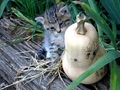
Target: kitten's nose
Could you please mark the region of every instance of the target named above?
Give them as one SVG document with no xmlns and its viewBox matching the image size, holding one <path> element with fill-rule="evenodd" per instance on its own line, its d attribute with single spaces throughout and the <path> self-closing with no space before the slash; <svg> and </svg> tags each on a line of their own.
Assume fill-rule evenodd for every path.
<svg viewBox="0 0 120 90">
<path fill-rule="evenodd" d="M 62 31 L 60 30 L 56 32 L 60 33 Z"/>
</svg>

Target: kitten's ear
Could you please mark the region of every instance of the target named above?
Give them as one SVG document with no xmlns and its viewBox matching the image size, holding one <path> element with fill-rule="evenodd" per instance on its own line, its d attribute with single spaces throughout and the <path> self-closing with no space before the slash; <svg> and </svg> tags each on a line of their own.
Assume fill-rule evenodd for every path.
<svg viewBox="0 0 120 90">
<path fill-rule="evenodd" d="M 44 18 L 41 16 L 35 18 L 36 21 L 41 23 L 44 24 Z"/>
<path fill-rule="evenodd" d="M 68 6 L 65 6 L 63 7 L 58 11 L 62 14 L 60 15 L 70 15 L 69 11 L 67 7 Z"/>
</svg>

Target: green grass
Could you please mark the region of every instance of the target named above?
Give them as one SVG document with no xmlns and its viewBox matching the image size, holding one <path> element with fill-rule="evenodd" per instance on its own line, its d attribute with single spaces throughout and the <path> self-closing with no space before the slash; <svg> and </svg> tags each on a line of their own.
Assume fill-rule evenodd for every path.
<svg viewBox="0 0 120 90">
<path fill-rule="evenodd" d="M 31 19 L 35 20 L 34 19 L 37 14 L 41 14 L 53 4 L 52 0 L 12 0 L 16 5 L 17 6 L 16 9 L 17 9 L 27 17 L 27 18 Z"/>
<path fill-rule="evenodd" d="M 0 17 L 1 17 L 6 6 L 9 0 L 4 0 L 0 2 L 1 6 L 0 4 Z"/>
</svg>

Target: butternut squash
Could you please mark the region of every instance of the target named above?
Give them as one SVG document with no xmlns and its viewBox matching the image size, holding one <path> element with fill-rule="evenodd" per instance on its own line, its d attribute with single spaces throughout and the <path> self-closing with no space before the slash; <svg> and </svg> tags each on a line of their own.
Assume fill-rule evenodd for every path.
<svg viewBox="0 0 120 90">
<path fill-rule="evenodd" d="M 71 80 L 74 80 L 80 75 L 84 72 L 97 60 L 104 54 L 106 53 L 105 49 L 99 44 L 98 35 L 96 30 L 92 24 L 85 22 L 88 19 L 81 13 L 77 15 L 77 22 L 68 27 L 68 28 L 65 33 L 65 50 L 62 56 L 62 63 L 63 69 L 67 75 Z M 92 84 L 98 81 L 105 75 L 106 71 L 106 67 L 104 67 L 102 68 L 88 77 L 84 80 L 81 82 L 84 84 Z"/>
</svg>

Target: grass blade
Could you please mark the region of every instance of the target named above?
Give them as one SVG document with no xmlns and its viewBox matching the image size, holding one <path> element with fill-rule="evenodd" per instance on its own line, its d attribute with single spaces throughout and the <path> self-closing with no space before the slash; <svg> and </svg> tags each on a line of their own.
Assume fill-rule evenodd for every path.
<svg viewBox="0 0 120 90">
<path fill-rule="evenodd" d="M 111 21 L 112 27 L 112 31 L 113 29 L 112 34 L 113 32 L 114 39 L 116 39 L 117 33 L 117 28 L 115 22 Z"/>
<path fill-rule="evenodd" d="M 112 50 L 114 51 L 110 51 L 105 54 L 100 58 L 91 66 L 81 75 L 68 86 L 65 90 L 71 90 L 75 87 L 83 80 L 90 75 L 104 66 L 117 58 L 120 57 L 120 53 L 116 52 L 118 51 Z M 111 88 L 111 90 L 112 90 L 112 89 Z M 117 89 L 116 88 L 116 90 L 117 90 Z"/>
<path fill-rule="evenodd" d="M 0 6 L 0 17 L 1 17 L 4 10 L 9 0 L 3 0 L 3 1 Z"/>
<path fill-rule="evenodd" d="M 96 1 L 94 0 L 88 0 L 90 6 L 95 12 L 99 14 L 99 10 L 96 4 Z M 103 36 L 103 32 L 101 27 L 97 24 L 97 28 L 99 36 L 99 40 L 102 45 L 103 45 L 102 41 L 102 37 L 100 36 Z"/>
<path fill-rule="evenodd" d="M 34 21 L 29 19 L 26 17 L 20 12 L 16 9 L 14 8 L 12 8 L 12 12 L 18 17 L 25 20 L 26 21 L 35 26 L 36 25 L 36 21 L 35 23 Z"/>
<path fill-rule="evenodd" d="M 110 89 L 113 90 L 119 90 L 120 88 L 120 70 L 117 65 L 115 61 L 114 61 L 110 63 L 110 69 L 111 73 L 110 78 Z"/>
<path fill-rule="evenodd" d="M 115 3 L 120 2 L 117 0 L 100 0 L 100 1 L 109 14 L 109 15 L 111 19 L 119 24 L 120 24 L 120 12 L 119 5 Z"/>
</svg>

